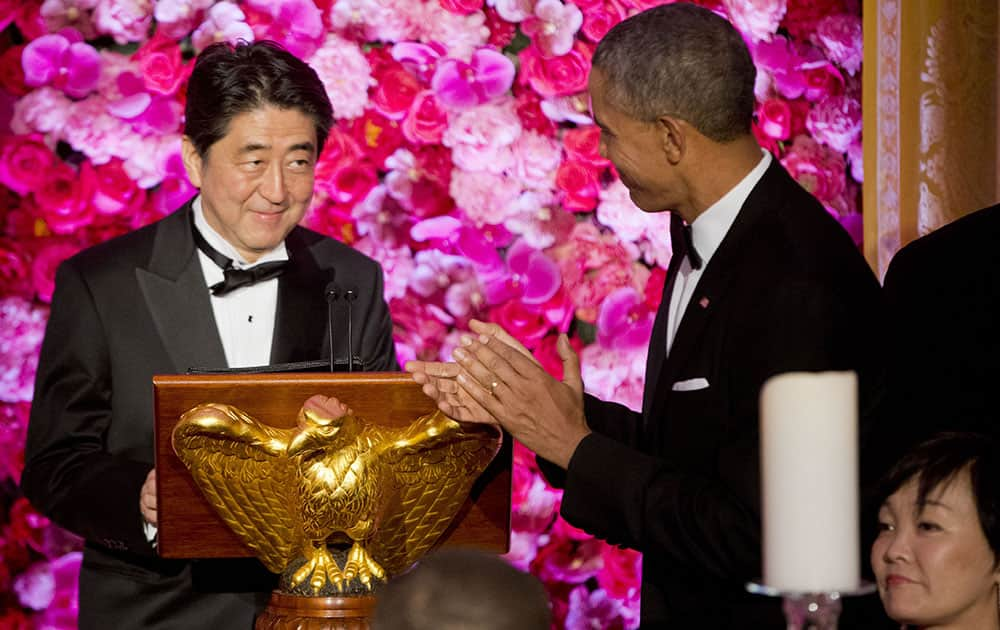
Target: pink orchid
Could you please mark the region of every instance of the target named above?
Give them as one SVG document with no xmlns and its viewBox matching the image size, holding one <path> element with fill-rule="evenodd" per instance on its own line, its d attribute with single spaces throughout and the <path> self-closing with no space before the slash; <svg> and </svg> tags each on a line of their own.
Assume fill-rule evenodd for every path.
<svg viewBox="0 0 1000 630">
<path fill-rule="evenodd" d="M 574 37 L 583 22 L 583 15 L 579 8 L 572 4 L 564 4 L 559 0 L 539 0 L 534 9 L 534 14 L 523 21 L 521 27 L 524 34 L 533 39 L 535 43 L 545 56 L 550 57 L 564 55 L 570 51 L 574 42 Z"/>
<path fill-rule="evenodd" d="M 405 41 L 396 43 L 392 48 L 391 54 L 392 58 L 399 62 L 412 73 L 423 81 L 429 82 L 434 73 L 437 63 L 446 54 L 446 49 L 441 44 L 434 42 L 428 44 Z"/>
<path fill-rule="evenodd" d="M 244 7 L 253 11 L 251 25 L 256 39 L 268 39 L 276 41 L 281 44 L 293 54 L 301 58 L 307 59 L 318 49 L 324 33 L 322 13 L 311 0 L 249 0 Z"/>
<path fill-rule="evenodd" d="M 561 277 L 558 265 L 542 252 L 531 247 L 522 239 L 512 245 L 507 253 L 507 260 L 509 275 L 499 277 L 487 281 L 485 286 L 487 299 L 493 305 L 518 297 L 526 304 L 540 305 L 554 296 L 561 285 Z"/>
<path fill-rule="evenodd" d="M 642 296 L 632 287 L 622 287 L 609 294 L 603 301 L 597 318 L 598 340 L 603 347 L 629 350 L 644 349 L 648 343 L 652 329 L 654 313 L 645 303 Z"/>
<path fill-rule="evenodd" d="M 473 53 L 470 63 L 451 58 L 439 62 L 430 85 L 442 103 L 454 109 L 463 109 L 492 101 L 509 90 L 513 81 L 515 70 L 513 62 L 503 54 L 488 48 L 482 48 Z"/>
<path fill-rule="evenodd" d="M 89 94 L 96 86 L 100 77 L 101 58 L 97 51 L 91 46 L 83 41 L 79 32 L 73 29 L 66 29 L 60 33 L 42 36 L 27 45 L 22 55 L 22 64 L 27 85 L 37 87 L 51 84 L 60 89 L 70 97 L 82 98 Z"/>
<path fill-rule="evenodd" d="M 569 600 L 569 610 L 566 617 L 565 626 L 566 630 L 584 630 L 595 627 L 608 628 L 618 628 L 631 627 L 635 620 L 635 612 L 623 607 L 622 603 L 618 601 L 602 590 L 589 591 L 585 586 L 581 585 L 571 592 Z"/>
</svg>

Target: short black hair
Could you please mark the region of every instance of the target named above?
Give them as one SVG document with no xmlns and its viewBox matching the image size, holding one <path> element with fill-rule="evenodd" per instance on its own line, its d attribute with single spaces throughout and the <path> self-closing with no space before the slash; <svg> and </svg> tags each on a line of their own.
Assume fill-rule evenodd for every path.
<svg viewBox="0 0 1000 630">
<path fill-rule="evenodd" d="M 591 63 L 604 74 L 608 101 L 622 112 L 640 121 L 653 122 L 661 116 L 668 115 L 683 119 L 707 137 L 718 142 L 728 142 L 751 132 L 755 104 L 754 89 L 756 70 L 748 49 L 739 31 L 725 19 L 710 10 L 690 4 L 679 3 L 655 7 L 634 15 L 613 27 L 598 44 Z"/>
<path fill-rule="evenodd" d="M 191 140 L 199 155 L 203 157 L 212 145 L 226 135 L 231 120 L 237 115 L 269 105 L 282 109 L 297 109 L 314 120 L 317 140 L 317 154 L 321 152 L 332 125 L 333 110 L 322 81 L 311 67 L 274 42 L 263 40 L 251 43 L 241 41 L 234 45 L 226 42 L 215 43 L 205 48 L 198 56 L 188 82 L 186 97 L 184 132 Z"/>
<path fill-rule="evenodd" d="M 878 505 L 882 504 L 901 487 L 912 479 L 917 479 L 917 504 L 921 509 L 926 504 L 929 494 L 943 484 L 949 483 L 964 470 L 968 470 L 971 489 L 982 529 L 994 555 L 995 562 L 1000 560 L 1000 467 L 1000 442 L 990 436 L 977 433 L 946 432 L 938 434 L 916 446 L 894 465 L 884 476 L 878 486 L 877 493 Z"/>
<path fill-rule="evenodd" d="M 518 570 L 497 556 L 470 549 L 447 549 L 430 554 L 408 573 L 392 580 L 376 592 L 376 607 L 371 622 L 371 630 L 462 630 L 470 628 L 481 630 L 548 630 L 552 621 L 545 589 L 536 577 Z"/>
</svg>

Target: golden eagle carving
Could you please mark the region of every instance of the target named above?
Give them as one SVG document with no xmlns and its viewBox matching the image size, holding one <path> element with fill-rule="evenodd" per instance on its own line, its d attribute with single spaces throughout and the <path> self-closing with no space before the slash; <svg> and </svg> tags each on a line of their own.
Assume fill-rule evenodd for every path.
<svg viewBox="0 0 1000 630">
<path fill-rule="evenodd" d="M 172 433 L 173 447 L 207 499 L 227 524 L 272 572 L 283 574 L 282 591 L 315 595 L 339 593 L 348 585 L 370 591 L 376 583 L 405 570 L 425 554 L 453 520 L 477 478 L 497 454 L 502 440 L 499 429 L 491 425 L 461 424 L 436 411 L 402 428 L 377 427 L 360 419 L 337 399 L 316 395 L 307 400 L 299 412 L 295 428 L 281 429 L 266 425 L 237 408 L 217 403 L 198 405 L 184 414 Z M 329 546 L 350 546 L 339 565 Z"/>
</svg>

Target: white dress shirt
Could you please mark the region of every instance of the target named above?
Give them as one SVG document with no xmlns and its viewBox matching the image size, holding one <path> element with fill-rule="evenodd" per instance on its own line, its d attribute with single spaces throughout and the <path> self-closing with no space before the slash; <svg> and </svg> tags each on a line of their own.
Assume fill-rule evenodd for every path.
<svg viewBox="0 0 1000 630">
<path fill-rule="evenodd" d="M 278 278 L 273 278 L 247 287 L 242 287 L 222 296 L 211 295 L 211 302 L 218 330 L 229 367 L 248 367 L 269 364 L 274 329 L 277 300 Z M 284 242 L 264 254 L 253 263 L 248 263 L 230 243 L 223 238 L 206 222 L 200 196 L 193 201 L 194 221 L 196 227 L 211 247 L 234 261 L 234 267 L 242 269 L 264 262 L 289 260 Z M 199 258 L 207 286 L 211 286 L 223 280 L 223 271 L 205 254 L 198 249 Z"/>
<path fill-rule="evenodd" d="M 769 166 L 773 157 L 766 151 L 762 150 L 763 156 L 759 163 L 734 187 L 716 202 L 697 217 L 690 227 L 693 245 L 702 260 L 701 269 L 693 269 L 687 257 L 680 264 L 671 295 L 668 310 L 668 325 L 665 351 L 669 355 L 681 318 L 695 291 L 700 277 L 731 227 L 744 203 Z"/>
</svg>

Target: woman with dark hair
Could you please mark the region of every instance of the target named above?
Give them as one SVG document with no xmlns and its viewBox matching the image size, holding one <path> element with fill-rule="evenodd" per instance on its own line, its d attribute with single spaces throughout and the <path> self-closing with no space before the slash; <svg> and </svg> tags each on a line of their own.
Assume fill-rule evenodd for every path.
<svg viewBox="0 0 1000 630">
<path fill-rule="evenodd" d="M 880 487 L 879 534 L 871 549 L 871 560 L 883 604 L 888 616 L 904 625 L 922 629 L 1000 630 L 1000 566 L 998 554 L 1000 547 L 1000 448 L 994 440 L 979 434 L 945 433 L 918 445 L 888 472 Z"/>
</svg>

